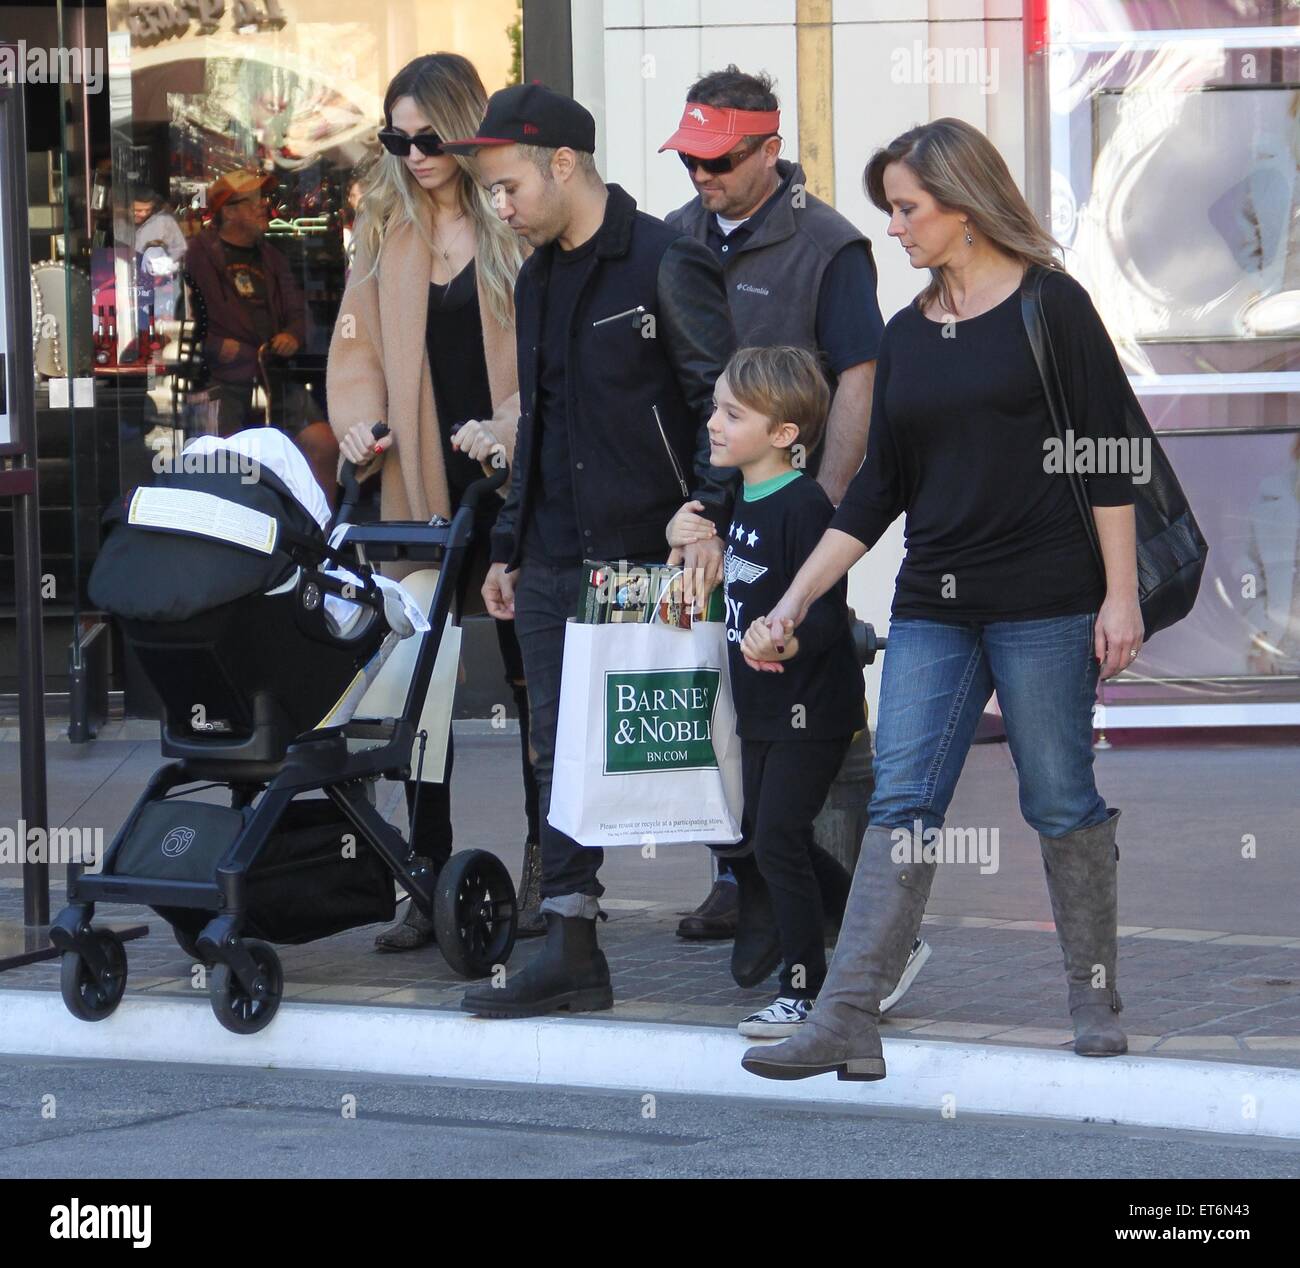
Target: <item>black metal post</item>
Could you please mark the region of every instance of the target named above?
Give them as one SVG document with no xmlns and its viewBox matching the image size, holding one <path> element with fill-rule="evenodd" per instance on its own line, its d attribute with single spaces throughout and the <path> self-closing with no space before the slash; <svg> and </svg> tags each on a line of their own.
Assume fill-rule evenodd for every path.
<svg viewBox="0 0 1300 1268">
<path fill-rule="evenodd" d="M 12 465 L 2 474 L 13 499 L 20 738 L 20 815 L 27 829 L 46 833 L 48 816 L 45 750 L 44 683 L 34 377 L 27 212 L 26 135 L 22 84 L 0 84 L 0 258 L 8 347 L 4 349 L 9 418 L 13 421 Z M 49 859 L 31 863 L 23 859 L 24 924 L 29 928 L 49 924 Z"/>
</svg>

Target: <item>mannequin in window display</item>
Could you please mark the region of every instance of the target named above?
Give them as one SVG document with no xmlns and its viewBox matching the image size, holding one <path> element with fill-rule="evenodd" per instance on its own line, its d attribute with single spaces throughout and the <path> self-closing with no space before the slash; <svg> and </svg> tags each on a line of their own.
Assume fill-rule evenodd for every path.
<svg viewBox="0 0 1300 1268">
<path fill-rule="evenodd" d="M 1270 675 L 1300 675 L 1300 435 L 1291 444 L 1289 466 L 1260 482 L 1247 514 L 1249 539 L 1237 576 L 1254 578 L 1255 596 L 1247 602 L 1244 615 L 1251 633 L 1246 662 L 1251 673 Z"/>
<path fill-rule="evenodd" d="M 1238 265 L 1253 284 L 1253 293 L 1242 309 L 1240 320 L 1247 335 L 1267 335 L 1300 331 L 1300 92 L 1292 90 L 1285 115 L 1253 135 L 1250 175 L 1210 209 L 1210 220 L 1224 237 Z"/>
</svg>

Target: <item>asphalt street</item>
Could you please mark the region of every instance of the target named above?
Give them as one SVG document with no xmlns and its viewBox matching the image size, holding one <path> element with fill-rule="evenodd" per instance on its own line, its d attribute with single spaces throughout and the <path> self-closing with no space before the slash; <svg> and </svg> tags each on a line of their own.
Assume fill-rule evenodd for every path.
<svg viewBox="0 0 1300 1268">
<path fill-rule="evenodd" d="M 1021 1120 L 1006 1122 L 970 1116 L 813 1108 L 778 1102 L 466 1083 L 162 1064 L 0 1060 L 0 1178 L 217 1178 L 221 1177 L 580 1178 L 1111 1178 L 1133 1180 L 1132 1201 L 1139 1202 L 1150 1179 L 1300 1177 L 1300 1142 L 1280 1143 Z"/>
</svg>

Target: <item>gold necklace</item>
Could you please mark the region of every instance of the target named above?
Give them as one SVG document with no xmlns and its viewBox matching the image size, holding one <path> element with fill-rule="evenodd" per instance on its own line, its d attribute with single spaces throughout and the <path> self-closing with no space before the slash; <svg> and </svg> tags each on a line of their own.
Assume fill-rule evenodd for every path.
<svg viewBox="0 0 1300 1268">
<path fill-rule="evenodd" d="M 462 222 L 460 227 L 448 248 L 444 249 L 438 241 L 438 236 L 435 229 L 435 249 L 439 251 L 443 258 L 445 263 L 449 264 L 450 258 L 450 248 L 455 246 L 464 230 L 465 226 L 464 221 L 464 213 L 462 212 L 459 218 Z"/>
</svg>

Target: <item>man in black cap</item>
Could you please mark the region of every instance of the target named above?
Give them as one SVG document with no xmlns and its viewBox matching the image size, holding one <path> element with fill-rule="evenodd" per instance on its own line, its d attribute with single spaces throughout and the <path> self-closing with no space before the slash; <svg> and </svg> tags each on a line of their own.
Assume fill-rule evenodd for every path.
<svg viewBox="0 0 1300 1268">
<path fill-rule="evenodd" d="M 594 165 L 595 123 L 589 112 L 571 99 L 530 83 L 494 93 L 477 137 L 443 141 L 446 152 L 477 155 L 478 172 L 501 217 L 534 248 L 516 283 L 516 322 L 521 410 L 511 491 L 492 532 L 492 567 L 482 592 L 493 617 L 515 620 L 529 688 L 531 729 L 542 816 L 542 909 L 547 921 L 547 942 L 541 953 L 502 988 L 473 988 L 461 1007 L 484 1016 L 515 1017 L 612 1007 L 609 969 L 595 937 L 602 850 L 582 847 L 547 823 L 560 692 L 565 623 L 577 610 L 584 560 L 663 562 L 666 525 L 685 499 L 698 498 L 721 531 L 729 524 L 732 477 L 710 467 L 707 423 L 715 384 L 735 344 L 718 260 L 706 247 L 636 209 L 635 201 L 617 185 L 605 185 Z M 722 575 L 722 532 L 689 552 L 685 562 L 708 590 Z"/>
</svg>

